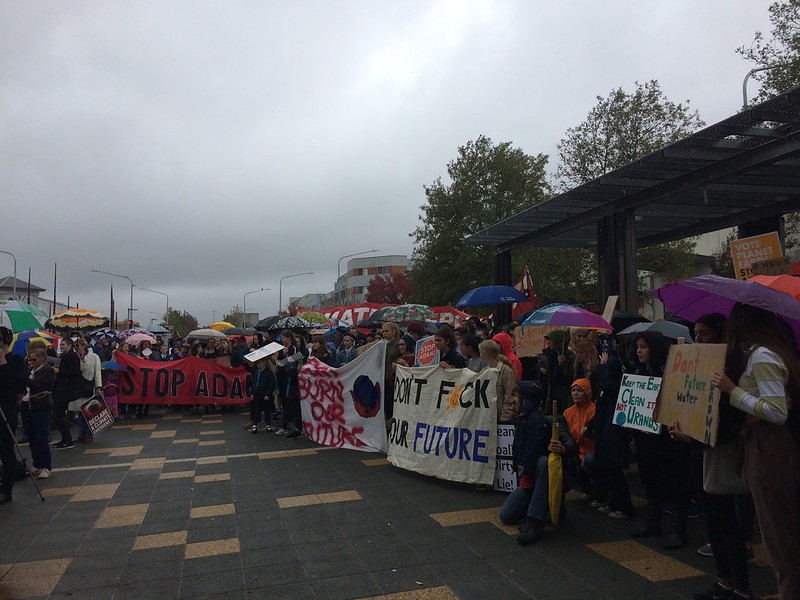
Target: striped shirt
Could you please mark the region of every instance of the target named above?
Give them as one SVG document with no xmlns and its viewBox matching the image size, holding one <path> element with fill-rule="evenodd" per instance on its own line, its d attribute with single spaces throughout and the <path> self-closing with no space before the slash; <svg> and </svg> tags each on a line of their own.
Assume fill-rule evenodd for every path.
<svg viewBox="0 0 800 600">
<path fill-rule="evenodd" d="M 765 347 L 760 346 L 753 348 L 744 372 L 739 379 L 738 384 L 730 394 L 731 405 L 762 420 L 775 424 L 784 424 L 788 417 L 788 411 L 791 406 L 791 399 L 787 397 L 786 385 L 788 378 L 788 370 L 779 356 L 771 350 Z"/>
</svg>

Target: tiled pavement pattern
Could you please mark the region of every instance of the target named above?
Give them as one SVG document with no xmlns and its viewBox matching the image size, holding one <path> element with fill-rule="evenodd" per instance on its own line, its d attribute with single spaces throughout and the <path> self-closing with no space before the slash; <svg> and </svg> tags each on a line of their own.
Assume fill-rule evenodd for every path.
<svg viewBox="0 0 800 600">
<path fill-rule="evenodd" d="M 246 417 L 238 413 L 184 418 L 178 413 L 153 410 L 147 420 L 119 422 L 90 445 L 54 452 L 55 470 L 51 478 L 40 482 L 47 499 L 41 504 L 29 481 L 17 483 L 12 504 L 0 507 L 0 599 L 46 598 L 79 600 L 204 598 L 449 600 L 456 599 L 666 599 L 687 598 L 712 582 L 713 561 L 695 554 L 694 549 L 704 541 L 701 520 L 691 521 L 691 545 L 677 553 L 661 551 L 658 538 L 635 542 L 627 534 L 633 523 L 607 519 L 574 495 L 569 496 L 567 523 L 534 546 L 520 547 L 514 542 L 515 529 L 501 524 L 496 515 L 505 495 L 421 476 L 395 468 L 379 455 L 317 447 L 304 439 L 290 441 L 270 433 L 251 434 L 241 429 Z M 764 596 L 775 593 L 774 581 L 758 545 L 759 563 L 751 569 L 754 591 Z"/>
</svg>

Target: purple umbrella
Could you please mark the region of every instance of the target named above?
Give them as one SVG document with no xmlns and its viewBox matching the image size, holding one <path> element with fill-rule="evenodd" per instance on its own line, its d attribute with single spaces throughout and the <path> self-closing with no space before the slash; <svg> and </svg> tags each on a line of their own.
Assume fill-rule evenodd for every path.
<svg viewBox="0 0 800 600">
<path fill-rule="evenodd" d="M 536 310 L 520 324 L 524 326 L 543 326 L 566 327 L 610 331 L 614 328 L 598 314 L 570 305 L 557 303 L 548 305 Z"/>
<path fill-rule="evenodd" d="M 728 316 L 736 302 L 764 309 L 781 317 L 793 328 L 797 340 L 800 340 L 800 303 L 788 295 L 752 281 L 740 280 L 711 275 L 704 275 L 690 278 L 653 290 L 653 294 L 675 315 L 690 321 L 696 321 L 700 316 L 711 313 L 721 313 Z"/>
</svg>

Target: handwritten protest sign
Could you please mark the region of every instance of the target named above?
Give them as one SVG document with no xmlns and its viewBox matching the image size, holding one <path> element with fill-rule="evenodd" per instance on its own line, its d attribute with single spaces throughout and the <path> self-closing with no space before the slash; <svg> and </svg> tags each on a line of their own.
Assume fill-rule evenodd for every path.
<svg viewBox="0 0 800 600">
<path fill-rule="evenodd" d="M 282 344 L 275 342 L 270 342 L 270 343 L 247 354 L 243 357 L 252 363 L 256 362 L 263 358 L 267 357 L 284 349 Z"/>
<path fill-rule="evenodd" d="M 515 352 L 518 357 L 524 357 L 535 356 L 541 353 L 545 347 L 546 342 L 545 335 L 559 328 L 548 326 L 529 326 L 523 327 L 521 326 L 514 329 L 514 336 Z"/>
<path fill-rule="evenodd" d="M 498 423 L 497 428 L 497 444 L 496 463 L 494 485 L 494 490 L 512 493 L 517 487 L 518 483 L 517 474 L 514 468 L 513 459 L 513 449 L 515 434 L 515 429 L 513 423 Z"/>
<path fill-rule="evenodd" d="M 497 435 L 496 389 L 498 369 L 485 369 L 479 373 L 464 369 L 443 369 L 436 366 L 414 368 L 398 366 L 396 372 L 393 423 L 389 437 L 388 460 L 397 467 L 452 481 L 491 485 L 494 479 L 496 465 Z"/>
<path fill-rule="evenodd" d="M 352 361 L 337 369 L 329 366 L 314 358 L 310 359 L 299 372 L 300 399 L 304 431 L 309 439 L 319 444 L 365 451 L 386 452 L 387 440 L 383 402 L 392 400 L 384 397 L 384 381 L 386 342 L 381 341 L 372 345 L 370 349 Z"/>
<path fill-rule="evenodd" d="M 710 382 L 714 372 L 723 370 L 725 360 L 726 344 L 680 344 L 671 346 L 658 398 L 654 417 L 658 422 L 669 425 L 677 420 L 682 431 L 694 439 L 713 447 L 716 443 L 719 416 L 719 403 L 720 391 Z"/>
<path fill-rule="evenodd" d="M 660 424 L 653 420 L 653 415 L 659 390 L 661 386 L 661 378 L 625 374 L 623 376 L 613 419 L 613 424 L 652 433 L 659 433 Z"/>
</svg>

